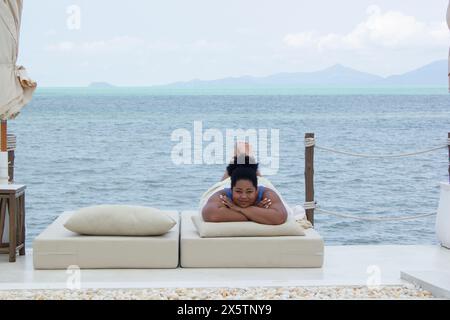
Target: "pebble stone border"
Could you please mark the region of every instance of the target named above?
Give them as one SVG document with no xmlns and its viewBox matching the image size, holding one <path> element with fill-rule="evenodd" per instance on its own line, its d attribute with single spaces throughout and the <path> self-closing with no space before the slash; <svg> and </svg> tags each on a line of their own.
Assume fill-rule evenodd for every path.
<svg viewBox="0 0 450 320">
<path fill-rule="evenodd" d="M 399 286 L 384 286 L 377 288 L 370 288 L 366 286 L 328 286 L 316 287 L 262 287 L 240 288 L 167 288 L 135 289 L 80 289 L 76 290 L 62 289 L 28 290 L 0 290 L 0 300 L 83 300 L 199 300 L 251 300 L 255 299 L 262 300 L 270 300 L 335 299 L 435 299 L 431 293 L 411 284 L 406 284 Z"/>
</svg>

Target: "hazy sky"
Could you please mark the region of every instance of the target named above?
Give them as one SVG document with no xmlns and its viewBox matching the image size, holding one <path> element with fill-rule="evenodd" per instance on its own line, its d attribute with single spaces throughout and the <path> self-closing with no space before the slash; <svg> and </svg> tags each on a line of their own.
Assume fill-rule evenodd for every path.
<svg viewBox="0 0 450 320">
<path fill-rule="evenodd" d="M 105 81 L 118 85 L 150 85 L 195 79 L 214 79 L 231 76 L 251 75 L 260 76 L 281 72 L 315 71 L 338 63 L 360 70 L 384 76 L 408 71 L 433 61 L 447 58 L 450 35 L 445 19 L 448 0 L 313 0 L 221 0 L 168 0 L 164 1 L 134 0 L 123 1 L 89 0 L 80 1 L 50 0 L 24 0 L 24 6 L 19 63 L 24 64 L 41 86 L 73 86 L 86 85 L 93 81 Z"/>
</svg>

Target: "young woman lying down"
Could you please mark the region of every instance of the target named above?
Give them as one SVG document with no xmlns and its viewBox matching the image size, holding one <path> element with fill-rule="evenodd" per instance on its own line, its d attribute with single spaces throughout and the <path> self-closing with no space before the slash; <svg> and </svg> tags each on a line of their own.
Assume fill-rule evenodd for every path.
<svg viewBox="0 0 450 320">
<path fill-rule="evenodd" d="M 276 225 L 284 223 L 288 216 L 287 211 L 280 198 L 275 191 L 270 188 L 258 184 L 258 176 L 260 176 L 258 169 L 258 164 L 253 162 L 249 156 L 245 155 L 239 155 L 234 157 L 231 163 L 227 166 L 226 171 L 222 180 L 230 178 L 231 182 L 231 188 L 225 188 L 216 192 L 210 196 L 208 200 L 202 209 L 202 214 L 204 221 L 209 222 L 253 221 L 261 224 Z"/>
</svg>

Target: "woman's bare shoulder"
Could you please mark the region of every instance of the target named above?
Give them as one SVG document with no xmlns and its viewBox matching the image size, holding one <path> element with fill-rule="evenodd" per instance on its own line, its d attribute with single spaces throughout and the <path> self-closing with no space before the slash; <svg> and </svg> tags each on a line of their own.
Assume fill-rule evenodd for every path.
<svg viewBox="0 0 450 320">
<path fill-rule="evenodd" d="M 221 189 L 223 190 L 220 190 L 211 195 L 209 199 L 207 200 L 210 201 L 217 201 L 215 200 L 219 199 L 220 194 L 221 195 L 226 195 L 226 194 L 225 190 Z"/>
<path fill-rule="evenodd" d="M 264 187 L 263 197 L 269 198 L 273 200 L 274 199 L 279 199 L 279 197 L 277 193 L 272 189 L 267 187 Z"/>
</svg>

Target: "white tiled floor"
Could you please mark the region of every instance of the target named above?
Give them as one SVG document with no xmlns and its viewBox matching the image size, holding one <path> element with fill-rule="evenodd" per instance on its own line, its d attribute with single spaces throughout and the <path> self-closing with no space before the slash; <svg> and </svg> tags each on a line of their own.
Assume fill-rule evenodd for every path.
<svg viewBox="0 0 450 320">
<path fill-rule="evenodd" d="M 410 282 L 417 284 L 426 290 L 432 292 L 435 297 L 441 298 L 450 299 L 450 271 L 424 271 L 410 270 L 406 270 L 401 272 L 401 278 Z"/>
<path fill-rule="evenodd" d="M 448 272 L 450 268 L 450 250 L 438 246 L 426 245 L 360 245 L 356 246 L 325 246 L 325 260 L 323 268 L 305 269 L 296 268 L 270 269 L 187 269 L 183 268 L 171 269 L 99 269 L 81 270 L 81 288 L 125 288 L 178 287 L 236 287 L 259 286 L 304 286 L 363 285 L 380 283 L 381 285 L 400 284 L 404 283 L 400 276 L 400 272 L 405 270 L 416 272 Z M 26 256 L 18 256 L 16 263 L 8 263 L 8 255 L 0 255 L 0 289 L 67 288 L 67 282 L 73 280 L 72 273 L 68 273 L 64 270 L 33 270 L 32 254 L 31 249 Z"/>
</svg>

